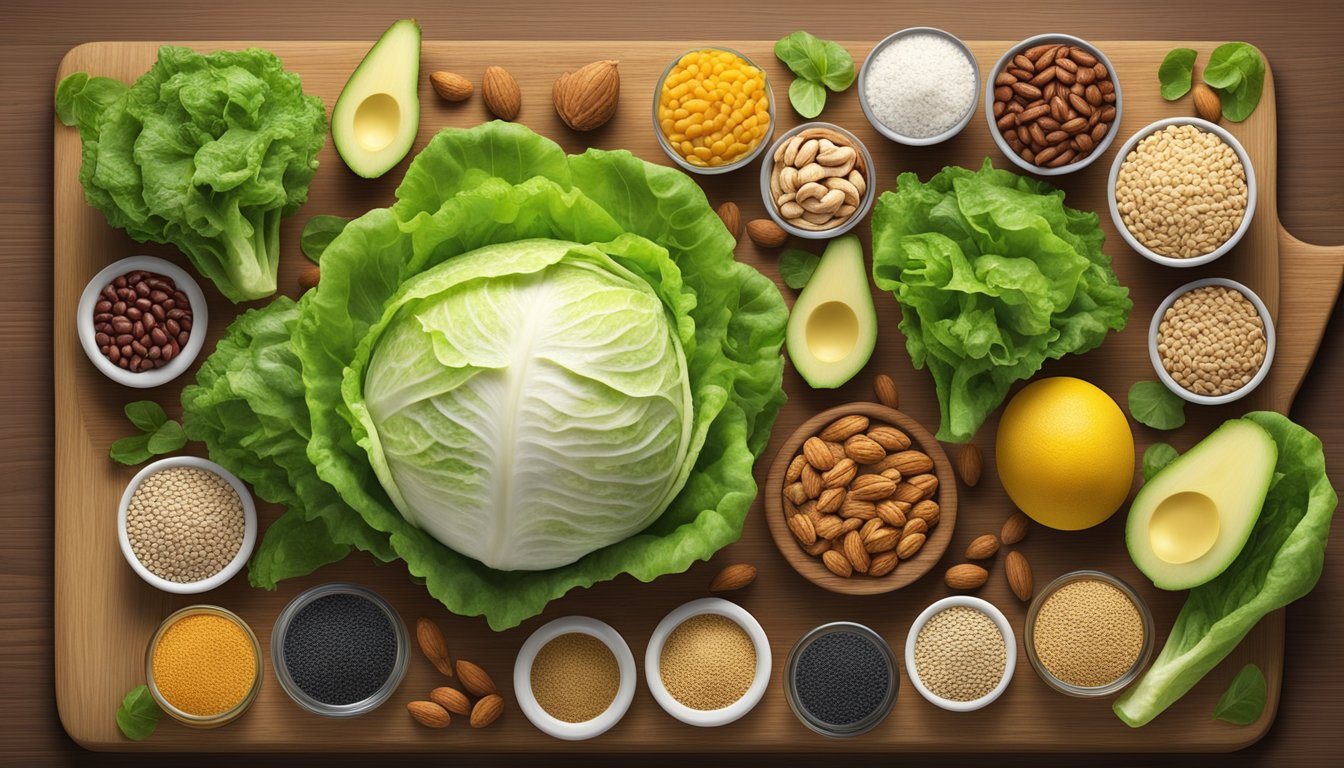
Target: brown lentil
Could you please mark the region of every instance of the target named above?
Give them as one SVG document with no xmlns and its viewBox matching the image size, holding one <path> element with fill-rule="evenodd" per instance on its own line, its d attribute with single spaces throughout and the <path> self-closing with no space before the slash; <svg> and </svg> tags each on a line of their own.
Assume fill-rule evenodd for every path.
<svg viewBox="0 0 1344 768">
<path fill-rule="evenodd" d="M 1034 628 L 1034 645 L 1037 656 L 1044 667 L 1059 680 L 1078 687 L 1099 687 L 1115 681 L 1131 670 L 1141 653 L 1144 636 L 1143 619 L 1131 599 L 1115 586 L 1096 579 L 1086 579 L 1066 584 L 1046 598 L 1036 618 Z"/>
<path fill-rule="evenodd" d="M 1231 237 L 1240 225 L 1246 212 L 1249 196 L 1245 169 L 1233 148 L 1216 135 L 1192 125 L 1171 125 L 1141 139 L 1126 157 L 1118 172 L 1115 191 L 1118 210 L 1127 229 L 1142 245 L 1160 255 L 1172 258 L 1192 258 L 1213 252 Z"/>
<path fill-rule="evenodd" d="M 1267 345 L 1264 323 L 1253 303 L 1238 290 L 1226 286 L 1212 285 L 1194 289 L 1179 296 L 1164 313 L 1158 329 L 1157 348 L 1163 367 L 1179 385 L 1194 393 L 1207 396 L 1219 396 L 1235 391 L 1249 383 L 1264 362 Z"/>
<path fill-rule="evenodd" d="M 144 479 L 133 493 L 128 505 L 126 526 L 128 539 L 135 557 L 153 574 L 171 582 L 186 583 L 201 581 L 222 571 L 234 558 L 241 547 L 245 530 L 244 508 L 238 494 L 225 479 L 210 471 L 187 467 L 172 467 L 155 473 Z"/>
<path fill-rule="evenodd" d="M 620 681 L 619 665 L 612 651 L 599 638 L 580 632 L 570 632 L 552 639 L 539 650 L 531 665 L 530 678 L 533 695 L 543 710 L 556 719 L 570 723 L 586 722 L 600 716 L 615 699 Z"/>
<path fill-rule="evenodd" d="M 141 270 L 135 270 L 119 276 L 103 287 L 94 308 L 93 318 L 96 345 L 111 363 L 132 372 L 141 372 L 163 367 L 179 354 L 190 336 L 192 325 L 192 309 L 188 298 L 168 276 Z"/>
<path fill-rule="evenodd" d="M 1006 670 L 1007 650 L 1005 639 L 993 620 L 983 612 L 966 606 L 952 606 L 932 616 L 918 632 L 915 647 L 915 667 L 920 680 L 929 691 L 942 698 L 954 701 L 973 701 L 990 693 L 1001 681 Z"/>
<path fill-rule="evenodd" d="M 687 707 L 698 710 L 715 710 L 725 708 L 743 697 L 753 682 L 756 670 L 756 654 L 753 642 L 741 626 L 727 617 L 715 614 L 701 614 L 688 619 L 670 632 L 660 655 L 660 675 L 663 685 L 675 700 Z"/>
<path fill-rule="evenodd" d="M 1107 68 L 1091 53 L 1079 47 L 1058 43 L 1047 43 L 1032 47 L 1014 56 L 996 76 L 992 111 L 996 128 L 1014 154 L 1031 166 L 1056 168 L 1078 163 L 1091 156 L 1104 139 L 1117 117 L 1115 85 Z"/>
<path fill-rule="evenodd" d="M 255 648 L 247 632 L 234 621 L 215 614 L 193 614 L 179 619 L 166 629 L 155 644 L 152 655 L 152 672 L 155 686 L 166 701 L 182 712 L 196 716 L 217 715 L 233 709 L 248 696 L 260 671 Z"/>
</svg>

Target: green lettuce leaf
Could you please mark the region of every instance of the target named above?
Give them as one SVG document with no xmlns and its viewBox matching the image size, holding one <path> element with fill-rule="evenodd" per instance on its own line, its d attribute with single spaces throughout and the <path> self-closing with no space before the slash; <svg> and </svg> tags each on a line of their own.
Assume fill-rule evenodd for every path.
<svg viewBox="0 0 1344 768">
<path fill-rule="evenodd" d="M 1002 402 L 1013 382 L 1029 378 L 1047 361 L 1100 346 L 1108 330 L 1123 330 L 1132 304 L 1127 289 L 1119 284 L 1102 249 L 1104 238 L 1096 214 L 1065 207 L 1064 192 L 1034 179 L 995 169 L 987 158 L 979 171 L 949 166 L 923 184 L 913 172 L 899 175 L 896 191 L 881 194 L 872 217 L 874 278 L 878 287 L 893 292 L 902 309 L 901 329 L 914 367 L 931 370 L 942 414 L 937 438 L 951 442 L 968 442 L 988 415 Z"/>
<path fill-rule="evenodd" d="M 1192 84 L 1193 67 L 1197 57 L 1197 51 L 1189 48 L 1176 48 L 1167 53 L 1158 70 L 1161 95 L 1164 100 L 1171 101 L 1178 99 L 1190 91 Z"/>
<path fill-rule="evenodd" d="M 1116 716 L 1134 728 L 1149 722 L 1192 688 L 1239 644 L 1262 617 L 1309 593 L 1319 579 L 1337 496 L 1327 475 L 1321 440 L 1279 413 L 1257 411 L 1243 416 L 1266 429 L 1278 444 L 1277 480 L 1272 484 L 1259 517 L 1244 548 L 1230 566 L 1214 580 L 1192 589 L 1168 636 L 1166 645 L 1141 679 L 1113 703 Z"/>
</svg>

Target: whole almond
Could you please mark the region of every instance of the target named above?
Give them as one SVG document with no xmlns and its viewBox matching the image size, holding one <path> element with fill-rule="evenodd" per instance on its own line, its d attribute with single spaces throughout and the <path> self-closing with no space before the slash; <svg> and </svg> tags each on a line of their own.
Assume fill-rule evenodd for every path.
<svg viewBox="0 0 1344 768">
<path fill-rule="evenodd" d="M 914 505 L 909 511 L 907 517 L 911 519 L 918 519 L 923 521 L 929 529 L 934 528 L 940 520 L 940 508 L 937 502 L 929 500 L 922 500 Z"/>
<path fill-rule="evenodd" d="M 880 475 L 870 474 L 865 474 L 854 478 L 849 487 L 849 498 L 863 501 L 876 502 L 890 497 L 897 488 L 897 484 Z"/>
<path fill-rule="evenodd" d="M 902 431 L 894 427 L 886 425 L 880 425 L 868 430 L 867 436 L 887 450 L 895 452 L 903 451 L 909 448 L 911 444 L 910 438 Z"/>
<path fill-rule="evenodd" d="M 798 513 L 803 514 L 813 521 L 814 525 L 822 516 L 816 509 L 816 500 L 810 500 L 796 507 Z"/>
<path fill-rule="evenodd" d="M 320 280 L 320 268 L 317 266 L 312 266 L 303 270 L 298 277 L 298 283 L 301 290 L 306 291 L 317 286 Z"/>
<path fill-rule="evenodd" d="M 922 547 L 927 537 L 921 533 L 917 533 L 911 535 L 902 537 L 896 551 L 900 560 L 907 560 L 913 557 Z"/>
<path fill-rule="evenodd" d="M 842 524 L 842 534 L 847 534 L 852 531 L 857 531 L 867 522 L 860 518 L 844 518 Z"/>
<path fill-rule="evenodd" d="M 758 246 L 764 248 L 777 248 L 783 246 L 787 240 L 788 235 L 781 227 L 771 220 L 767 219 L 756 219 L 749 222 L 746 226 L 747 236 Z"/>
<path fill-rule="evenodd" d="M 803 470 L 799 481 L 803 485 L 804 493 L 809 499 L 815 499 L 819 497 L 824 489 L 822 475 L 809 464 Z"/>
<path fill-rule="evenodd" d="M 838 442 L 830 441 L 825 441 L 826 448 L 831 451 L 833 458 L 837 461 L 846 457 L 844 450 L 843 445 Z"/>
<path fill-rule="evenodd" d="M 824 472 L 834 467 L 836 461 L 825 441 L 815 436 L 807 439 L 803 446 L 803 454 L 809 464 L 816 469 Z"/>
<path fill-rule="evenodd" d="M 471 704 L 467 696 L 455 688 L 444 686 L 433 689 L 430 693 L 430 700 L 451 713 L 466 716 L 470 713 Z"/>
<path fill-rule="evenodd" d="M 503 699 L 497 694 L 492 693 L 485 696 L 476 702 L 471 711 L 469 722 L 472 728 L 483 728 L 489 726 L 499 718 L 503 711 Z"/>
<path fill-rule="evenodd" d="M 869 419 L 865 416 L 855 414 L 841 417 L 824 428 L 818 435 L 823 441 L 842 442 L 853 436 L 864 432 L 869 426 Z"/>
<path fill-rule="evenodd" d="M 843 531 L 843 527 L 844 521 L 838 515 L 824 515 L 818 521 L 814 522 L 814 529 L 817 536 L 826 540 L 832 540 L 839 536 Z"/>
<path fill-rule="evenodd" d="M 983 586 L 988 577 L 988 572 L 980 566 L 968 563 L 964 563 L 949 568 L 945 575 L 945 581 L 948 587 L 959 590 L 974 590 Z"/>
<path fill-rule="evenodd" d="M 880 469 L 894 468 L 900 471 L 904 476 L 912 476 L 930 472 L 933 468 L 932 459 L 922 451 L 914 450 L 906 450 L 889 455 L 880 465 Z"/>
<path fill-rule="evenodd" d="M 893 378 L 886 374 L 879 374 L 875 377 L 874 384 L 875 393 L 879 403 L 886 407 L 893 409 L 899 409 L 899 398 L 897 389 Z"/>
<path fill-rule="evenodd" d="M 416 620 L 416 635 L 418 644 L 423 654 L 438 671 L 445 676 L 450 678 L 454 676 L 454 671 L 452 663 L 443 634 L 437 624 L 428 618 L 421 617 Z"/>
<path fill-rule="evenodd" d="M 742 226 L 740 210 L 737 204 L 731 201 L 727 201 L 720 205 L 716 212 L 723 223 L 725 227 L 735 240 L 740 240 L 742 233 Z"/>
<path fill-rule="evenodd" d="M 924 491 L 918 487 L 906 482 L 902 482 L 897 485 L 892 497 L 895 500 L 911 504 L 915 504 L 925 499 Z"/>
<path fill-rule="evenodd" d="M 865 549 L 870 553 L 874 554 L 894 550 L 900 542 L 901 536 L 895 529 L 883 527 L 874 532 L 864 540 Z"/>
<path fill-rule="evenodd" d="M 817 511 L 823 514 L 834 514 L 840 511 L 847 496 L 847 491 L 843 488 L 825 488 L 817 500 Z"/>
<path fill-rule="evenodd" d="M 898 553 L 895 550 L 878 553 L 873 556 L 869 568 L 868 575 L 872 577 L 882 577 L 891 573 L 896 567 L 899 561 Z"/>
<path fill-rule="evenodd" d="M 867 547 L 870 538 L 878 532 L 886 527 L 884 522 L 879 518 L 874 517 L 865 521 L 859 532 Z"/>
<path fill-rule="evenodd" d="M 875 464 L 886 456 L 886 449 L 868 436 L 861 434 L 850 436 L 844 443 L 846 455 L 858 464 L 863 465 Z"/>
<path fill-rule="evenodd" d="M 457 660 L 456 665 L 457 676 L 467 692 L 475 696 L 486 696 L 497 692 L 496 686 L 488 674 L 480 666 L 465 660 Z"/>
<path fill-rule="evenodd" d="M 931 498 L 936 492 L 939 484 L 939 481 L 936 475 L 926 473 L 912 476 L 905 479 L 906 482 L 920 489 L 923 494 L 925 499 Z"/>
<path fill-rule="evenodd" d="M 888 469 L 880 471 L 879 475 L 890 480 L 894 483 L 899 483 L 902 481 L 903 477 L 899 471 L 895 469 Z"/>
<path fill-rule="evenodd" d="M 818 538 L 816 542 L 812 545 L 802 547 L 805 552 L 812 556 L 817 557 L 821 556 L 825 552 L 832 548 L 832 541 L 822 538 Z"/>
<path fill-rule="evenodd" d="M 853 569 L 851 562 L 845 555 L 832 548 L 822 553 L 822 561 L 824 566 L 834 574 L 843 578 L 847 578 L 852 575 Z"/>
<path fill-rule="evenodd" d="M 787 523 L 790 530 L 800 543 L 806 546 L 814 544 L 817 538 L 816 530 L 810 518 L 802 514 L 795 514 L 787 518 Z"/>
<path fill-rule="evenodd" d="M 1214 123 L 1220 122 L 1222 115 L 1221 99 L 1218 93 L 1204 83 L 1199 83 L 1194 86 L 1192 91 L 1193 101 L 1196 113 L 1199 117 Z"/>
<path fill-rule="evenodd" d="M 803 485 L 801 482 L 794 482 L 784 487 L 782 496 L 798 506 L 809 500 Z"/>
<path fill-rule="evenodd" d="M 845 499 L 839 511 L 840 516 L 846 518 L 857 518 L 863 520 L 877 519 L 876 505 L 872 502 L 856 499 L 850 493 Z"/>
<path fill-rule="evenodd" d="M 838 461 L 831 469 L 824 473 L 822 477 L 823 483 L 826 488 L 842 488 L 850 484 L 854 480 L 857 473 L 857 464 L 851 459 L 845 458 Z"/>
<path fill-rule="evenodd" d="M 617 69 L 618 62 L 613 60 L 604 60 L 591 63 L 574 72 L 566 72 L 554 82 L 552 94 L 555 110 L 568 127 L 577 131 L 591 131 L 605 124 L 615 115 L 619 101 L 620 79 Z"/>
<path fill-rule="evenodd" d="M 1031 521 L 1025 513 L 1018 511 L 1009 517 L 1004 523 L 1001 529 L 1000 538 L 1004 545 L 1014 545 L 1022 541 L 1028 533 Z"/>
<path fill-rule="evenodd" d="M 970 560 L 984 560 L 992 558 L 997 552 L 999 548 L 999 541 L 997 537 L 992 534 L 986 534 L 976 538 L 971 542 L 966 551 L 965 557 Z"/>
<path fill-rule="evenodd" d="M 902 538 L 917 534 L 927 534 L 929 529 L 927 524 L 923 519 L 913 517 L 908 519 L 902 530 Z"/>
<path fill-rule="evenodd" d="M 807 459 L 801 454 L 794 457 L 787 469 L 784 478 L 786 485 L 800 480 L 803 467 L 808 464 Z"/>
<path fill-rule="evenodd" d="M 862 573 L 867 573 L 870 563 L 870 558 L 861 536 L 857 530 L 847 533 L 842 545 L 845 556 L 850 562 L 855 572 Z"/>
<path fill-rule="evenodd" d="M 960 447 L 957 454 L 957 473 L 967 487 L 975 487 L 979 482 L 982 474 L 983 464 L 983 459 L 980 449 L 973 444 L 967 444 Z"/>
<path fill-rule="evenodd" d="M 757 570 L 752 564 L 738 563 L 724 567 L 713 579 L 708 590 L 712 592 L 722 592 L 739 590 L 748 586 L 756 580 Z"/>
<path fill-rule="evenodd" d="M 516 120 L 521 108 L 521 92 L 517 82 L 507 70 L 498 66 L 490 66 L 485 70 L 482 86 L 482 98 L 488 110 L 498 118 L 508 121 Z"/>
<path fill-rule="evenodd" d="M 888 499 L 877 503 L 875 511 L 878 517 L 888 525 L 894 528 L 903 528 L 907 519 L 906 514 L 913 508 L 907 504 Z"/>
<path fill-rule="evenodd" d="M 1005 560 L 1005 574 L 1009 587 L 1016 597 L 1023 602 L 1029 602 L 1033 596 L 1034 588 L 1032 571 L 1026 558 L 1019 552 L 1015 550 L 1009 552 Z"/>
<path fill-rule="evenodd" d="M 440 705 L 431 701 L 412 701 L 407 704 L 407 709 L 414 720 L 426 727 L 439 729 L 447 727 L 451 721 L 451 715 Z"/>
<path fill-rule="evenodd" d="M 440 97 L 449 102 L 460 102 L 469 98 L 475 89 L 468 79 L 455 73 L 444 71 L 437 71 L 430 74 L 430 81 L 433 88 Z"/>
</svg>

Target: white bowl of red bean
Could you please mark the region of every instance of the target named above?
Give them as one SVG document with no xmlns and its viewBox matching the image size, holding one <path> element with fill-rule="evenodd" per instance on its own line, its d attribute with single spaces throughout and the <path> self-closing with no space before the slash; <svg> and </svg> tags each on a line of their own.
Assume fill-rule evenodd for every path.
<svg viewBox="0 0 1344 768">
<path fill-rule="evenodd" d="M 184 270 L 168 261 L 150 256 L 132 256 L 113 263 L 94 276 L 84 288 L 77 310 L 76 324 L 82 348 L 98 370 L 115 382 L 133 388 L 152 388 L 170 382 L 189 368 L 204 344 L 208 319 L 205 297 L 197 282 Z"/>
</svg>

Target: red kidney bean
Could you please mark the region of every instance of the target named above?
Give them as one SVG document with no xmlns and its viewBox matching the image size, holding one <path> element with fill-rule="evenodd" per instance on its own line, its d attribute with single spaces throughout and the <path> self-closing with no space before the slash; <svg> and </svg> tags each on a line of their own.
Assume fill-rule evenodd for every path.
<svg viewBox="0 0 1344 768">
<path fill-rule="evenodd" d="M 160 368 L 179 355 L 190 337 L 193 316 L 189 299 L 170 278 L 151 272 L 135 270 L 115 278 L 101 289 L 94 307 L 93 318 L 96 344 L 109 361 L 123 369 L 138 372 Z"/>
</svg>

